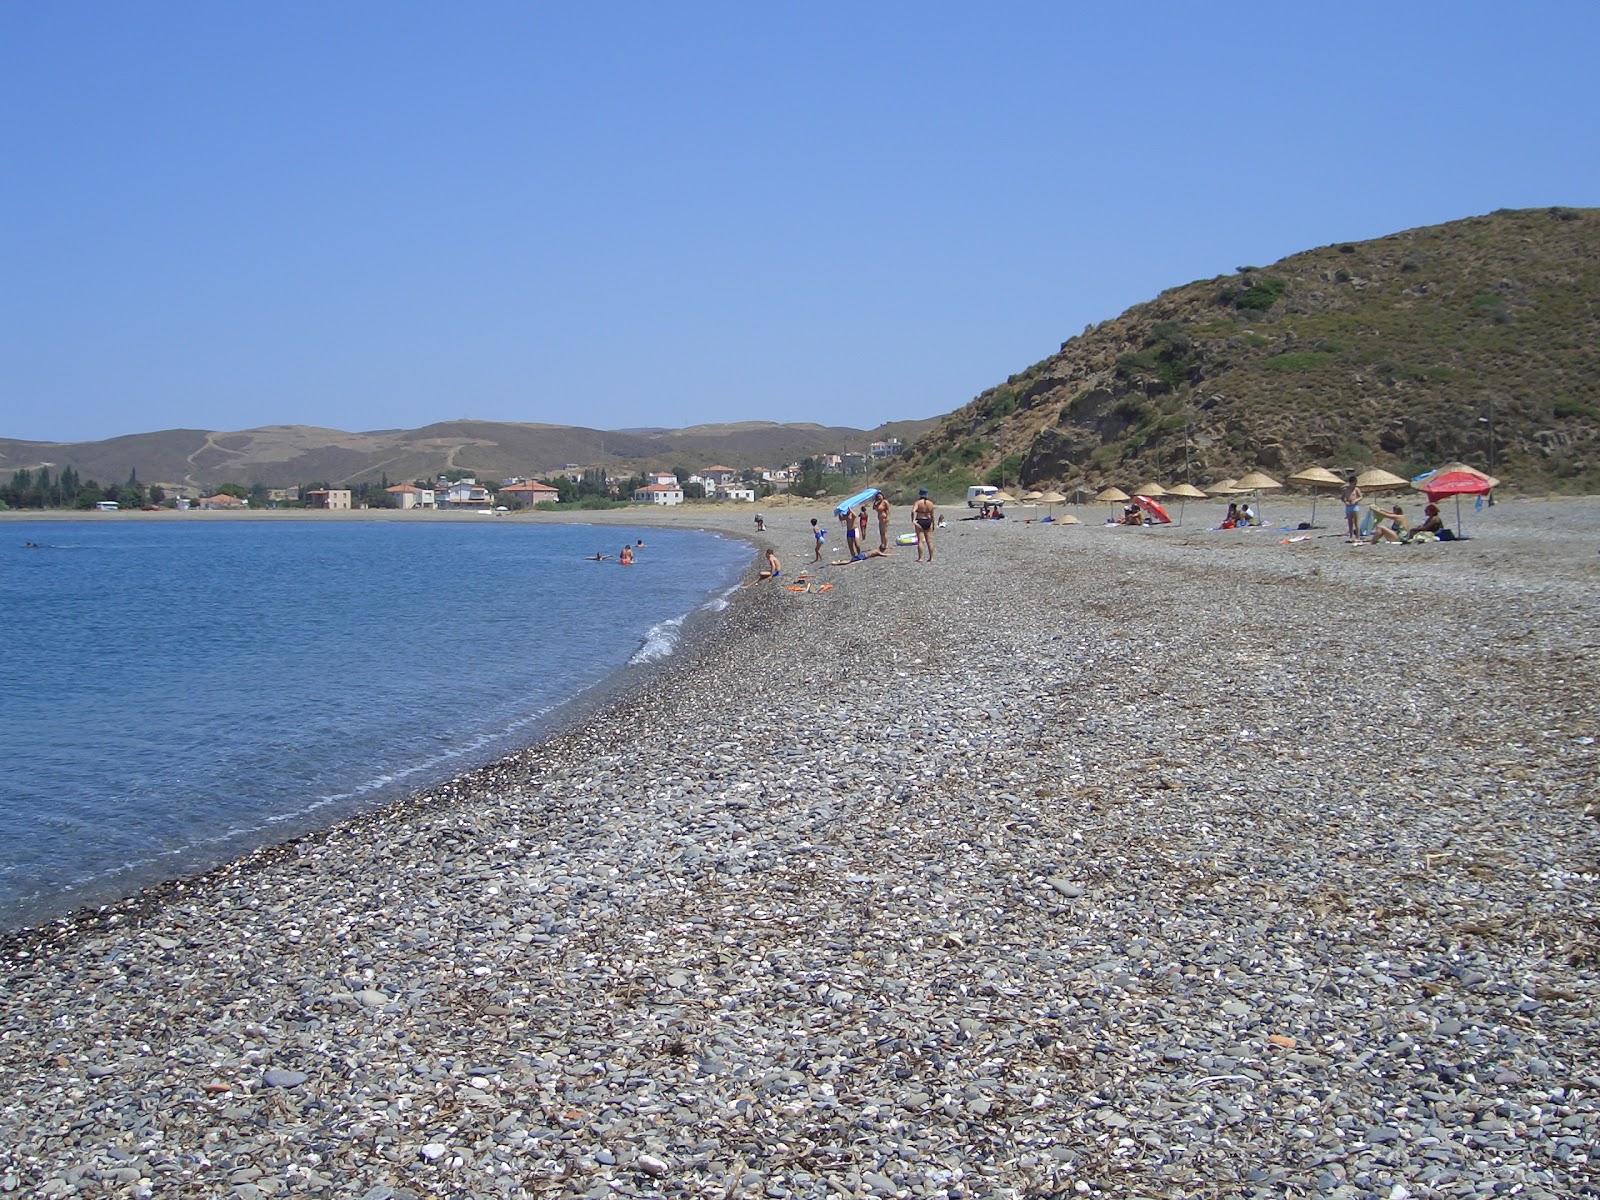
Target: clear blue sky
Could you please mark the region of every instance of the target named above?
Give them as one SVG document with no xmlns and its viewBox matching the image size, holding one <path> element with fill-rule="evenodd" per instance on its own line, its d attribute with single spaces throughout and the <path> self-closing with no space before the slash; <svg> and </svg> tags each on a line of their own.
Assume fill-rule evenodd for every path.
<svg viewBox="0 0 1600 1200">
<path fill-rule="evenodd" d="M 941 414 L 1050 353 L 1065 339 L 1165 288 L 1315 247 L 1510 207 L 1600 204 L 1600 6 L 1594 3 L 1281 5 L 942 3 L 131 3 L 17 0 L 0 11 L 0 436 L 72 442 L 175 427 L 229 430 L 284 422 L 373 431 L 465 417 L 619 427 L 760 419 L 856 425 Z"/>
</svg>

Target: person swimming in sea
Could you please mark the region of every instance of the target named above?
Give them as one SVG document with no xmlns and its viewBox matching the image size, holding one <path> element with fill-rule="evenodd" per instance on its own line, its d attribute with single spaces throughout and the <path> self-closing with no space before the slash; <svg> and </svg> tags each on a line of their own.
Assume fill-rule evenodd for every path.
<svg viewBox="0 0 1600 1200">
<path fill-rule="evenodd" d="M 597 552 L 595 555 L 587 556 L 589 561 L 605 561 L 609 557 L 603 552 Z"/>
</svg>

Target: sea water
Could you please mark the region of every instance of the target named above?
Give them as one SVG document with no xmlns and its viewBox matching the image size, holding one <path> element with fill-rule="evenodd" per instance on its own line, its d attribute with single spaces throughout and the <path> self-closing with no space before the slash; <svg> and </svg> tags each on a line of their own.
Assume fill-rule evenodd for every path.
<svg viewBox="0 0 1600 1200">
<path fill-rule="evenodd" d="M 684 620 L 697 609 L 720 606 L 752 552 L 744 542 L 691 531 L 524 523 L 511 518 L 439 522 L 398 517 L 389 521 L 6 521 L 0 533 L 0 930 L 15 929 L 130 894 L 147 884 L 192 874 L 416 792 L 539 740 L 577 698 L 637 664 L 671 655 Z M 643 539 L 633 567 L 615 561 L 622 545 Z"/>
</svg>

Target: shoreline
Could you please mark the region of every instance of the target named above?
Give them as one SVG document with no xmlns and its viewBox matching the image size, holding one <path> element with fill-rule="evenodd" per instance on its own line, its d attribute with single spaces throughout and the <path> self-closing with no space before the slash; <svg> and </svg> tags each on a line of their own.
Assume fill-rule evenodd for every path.
<svg viewBox="0 0 1600 1200">
<path fill-rule="evenodd" d="M 45 1193 L 72 1173 L 132 1171 L 150 1186 L 282 1195 L 345 1187 L 493 1195 L 613 1193 L 1032 1195 L 1085 1182 L 1091 1194 L 1192 1195 L 1194 1188 L 1439 1193 L 1498 1183 L 1569 1195 L 1600 1171 L 1600 933 L 1591 881 L 1600 864 L 1593 800 L 1600 501 L 1511 501 L 1480 518 L 1463 545 L 1353 547 L 1242 534 L 951 521 L 930 568 L 909 554 L 825 572 L 828 594 L 748 587 L 664 675 L 718 684 L 716 705 L 661 686 L 624 699 L 550 740 L 385 811 L 231 864 L 92 929 L 2 948 L 0 1172 Z M 789 575 L 807 565 L 810 514 L 759 508 Z"/>
</svg>

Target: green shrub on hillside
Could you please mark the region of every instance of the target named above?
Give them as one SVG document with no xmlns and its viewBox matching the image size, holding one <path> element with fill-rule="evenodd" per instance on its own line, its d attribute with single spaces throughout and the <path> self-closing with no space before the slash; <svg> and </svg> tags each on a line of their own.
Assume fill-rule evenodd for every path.
<svg viewBox="0 0 1600 1200">
<path fill-rule="evenodd" d="M 1331 353 L 1316 351 L 1294 351 L 1280 354 L 1267 359 L 1265 365 L 1274 371 L 1299 373 L 1321 369 L 1333 361 L 1334 357 Z"/>
<path fill-rule="evenodd" d="M 1242 310 L 1263 311 L 1271 308 L 1287 289 L 1288 281 L 1280 277 L 1266 277 L 1254 283 L 1248 288 L 1242 291 L 1230 286 L 1223 288 L 1219 294 L 1220 300 Z"/>
</svg>

